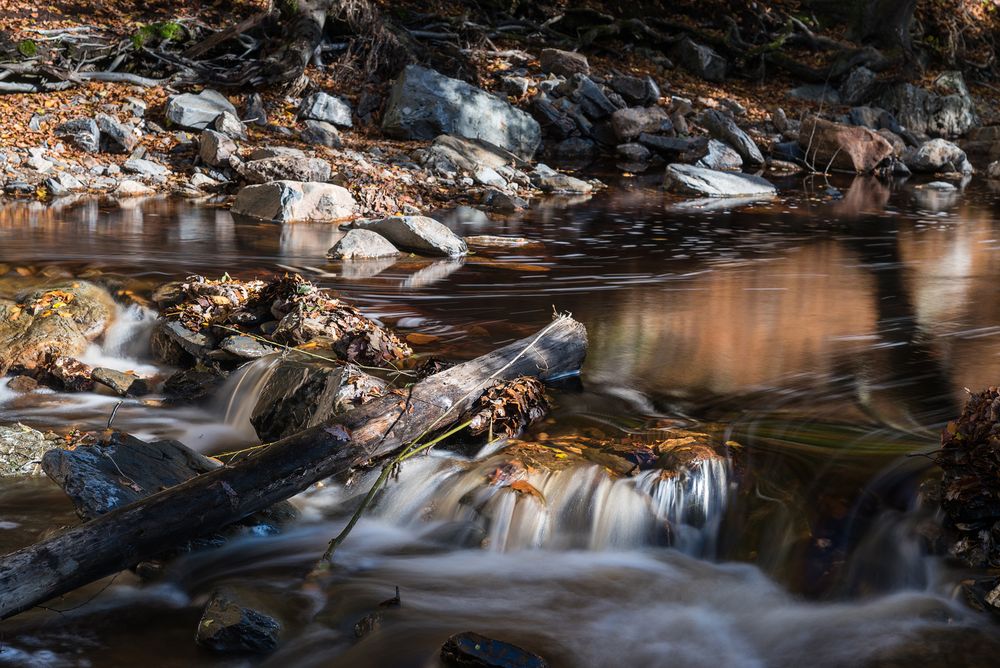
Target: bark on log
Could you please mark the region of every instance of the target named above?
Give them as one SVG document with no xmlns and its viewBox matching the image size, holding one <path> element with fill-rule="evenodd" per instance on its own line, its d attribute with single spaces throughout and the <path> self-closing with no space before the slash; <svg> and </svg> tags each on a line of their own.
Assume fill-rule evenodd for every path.
<svg viewBox="0 0 1000 668">
<path fill-rule="evenodd" d="M 481 392 L 493 382 L 530 374 L 544 380 L 579 371 L 587 346 L 585 327 L 571 318 L 562 315 L 537 334 L 427 378 L 403 394 L 390 394 L 328 423 L 275 442 L 239 462 L 212 471 L 0 558 L 0 619 L 6 618 L 88 583 L 130 567 L 191 538 L 226 525 L 303 491 L 317 481 L 343 473 L 359 465 L 388 455 L 430 431 L 439 430 L 468 410 Z"/>
</svg>

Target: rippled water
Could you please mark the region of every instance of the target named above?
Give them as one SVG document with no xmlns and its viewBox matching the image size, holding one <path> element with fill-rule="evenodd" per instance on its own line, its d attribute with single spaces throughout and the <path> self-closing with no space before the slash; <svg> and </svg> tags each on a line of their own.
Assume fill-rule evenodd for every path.
<svg viewBox="0 0 1000 668">
<path fill-rule="evenodd" d="M 291 270 L 336 289 L 396 329 L 436 335 L 420 352 L 465 359 L 536 330 L 557 310 L 570 312 L 587 325 L 591 348 L 580 387 L 556 390 L 554 416 L 540 427 L 550 433 L 651 439 L 664 424 L 692 427 L 721 421 L 741 447 L 737 459 L 671 482 L 650 473 L 615 481 L 597 466 L 531 476 L 544 501 L 481 484 L 493 460 L 435 456 L 411 462 L 338 554 L 339 572 L 321 593 L 300 590 L 299 581 L 365 487 L 328 486 L 297 498 L 304 522 L 288 534 L 238 543 L 178 560 L 161 586 L 139 588 L 130 574 L 96 585 L 57 604 L 65 613 L 36 611 L 0 626 L 9 645 L 0 662 L 45 665 L 125 665 L 155 654 L 164 666 L 220 662 L 191 643 L 201 604 L 214 586 L 227 581 L 269 592 L 287 629 L 283 647 L 266 665 L 428 665 L 445 636 L 471 629 L 532 647 L 556 665 L 892 665 L 902 647 L 943 665 L 978 665 L 992 627 L 951 600 L 959 574 L 921 552 L 912 511 L 927 459 L 907 456 L 934 449 L 940 424 L 958 412 L 966 391 L 995 383 L 1000 374 L 1000 222 L 994 219 L 1000 197 L 975 180 L 955 199 L 932 198 L 907 184 L 889 186 L 861 178 L 851 181 L 787 181 L 779 201 L 733 211 L 679 209 L 651 183 L 627 181 L 589 199 L 549 200 L 521 216 L 492 220 L 463 208 L 439 216 L 463 234 L 510 234 L 541 242 L 524 248 L 483 251 L 461 261 L 409 259 L 344 266 L 324 259 L 340 232 L 327 225 L 237 225 L 224 210 L 165 199 L 115 206 L 86 202 L 56 207 L 17 203 L 0 209 L 0 263 L 25 273 L 114 277 L 140 296 L 160 281 L 193 274 L 253 276 Z M 213 405 L 179 409 L 131 400 L 119 410 L 114 424 L 144 437 L 170 436 L 209 453 L 254 440 L 246 416 L 269 363 L 261 362 L 232 377 Z M 28 544 L 51 526 L 74 522 L 68 503 L 52 485 L 38 480 L 7 483 L 0 489 L 0 549 Z M 0 419 L 62 429 L 103 427 L 117 398 L 99 395 L 16 397 L 0 384 Z M 87 359 L 147 373 L 158 373 L 142 343 L 152 314 L 134 305 L 123 311 L 115 330 Z M 352 625 L 399 585 L 404 603 L 377 632 L 357 642 Z M 22 279 L 0 278 L 0 291 Z"/>
</svg>

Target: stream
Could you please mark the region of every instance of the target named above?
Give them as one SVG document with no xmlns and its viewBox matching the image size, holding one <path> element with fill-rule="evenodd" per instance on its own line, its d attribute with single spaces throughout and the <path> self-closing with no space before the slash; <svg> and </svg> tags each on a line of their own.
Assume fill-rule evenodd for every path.
<svg viewBox="0 0 1000 668">
<path fill-rule="evenodd" d="M 780 199 L 733 210 L 677 204 L 650 179 L 609 180 L 611 187 L 589 198 L 548 198 L 520 215 L 494 218 L 465 207 L 433 214 L 460 234 L 520 235 L 536 243 L 443 261 L 407 257 L 343 266 L 324 254 L 343 233 L 334 225 L 237 224 L 224 208 L 170 199 L 54 204 L 18 202 L 0 206 L 0 294 L 32 276 L 96 277 L 142 298 L 160 283 L 196 274 L 249 278 L 287 271 L 334 290 L 401 334 L 431 335 L 416 350 L 443 359 L 468 359 L 537 331 L 558 311 L 569 312 L 587 326 L 590 347 L 581 378 L 552 390 L 553 414 L 531 429 L 550 437 L 656 440 L 666 427 L 722 429 L 740 455 L 672 480 L 642 473 L 617 480 L 595 465 L 532 474 L 531 483 L 545 500 L 482 487 L 492 455 L 461 456 L 441 451 L 409 461 L 338 552 L 333 578 L 321 588 L 302 588 L 303 576 L 343 525 L 377 470 L 350 485 L 322 484 L 292 499 L 302 512 L 299 523 L 279 535 L 245 537 L 176 559 L 159 582 L 143 585 L 128 571 L 0 624 L 0 666 L 437 666 L 440 644 L 454 632 L 474 631 L 531 649 L 554 666 L 802 666 L 991 665 L 1000 642 L 998 628 L 961 602 L 961 570 L 921 549 L 917 499 L 943 424 L 959 414 L 967 393 L 1000 381 L 1000 194 L 978 177 L 956 195 L 860 178 L 778 180 Z M 143 438 L 175 438 L 208 455 L 258 442 L 248 416 L 268 371 L 268 359 L 243 366 L 208 404 L 169 408 L 155 398 L 129 399 L 116 412 L 114 426 Z M 218 586 L 252 589 L 283 621 L 282 645 L 271 656 L 214 655 L 193 643 L 207 596 Z M 0 551 L 12 551 L 77 520 L 67 497 L 46 478 L 5 478 L 0 485 Z M 107 394 L 15 393 L 0 379 L 0 420 L 56 430 L 104 428 L 119 398 Z M 148 335 L 156 315 L 140 301 L 120 308 L 114 327 L 82 360 L 144 374 L 165 373 L 149 354 Z M 358 640 L 353 626 L 398 588 L 403 605 L 386 611 L 380 627 Z"/>
</svg>

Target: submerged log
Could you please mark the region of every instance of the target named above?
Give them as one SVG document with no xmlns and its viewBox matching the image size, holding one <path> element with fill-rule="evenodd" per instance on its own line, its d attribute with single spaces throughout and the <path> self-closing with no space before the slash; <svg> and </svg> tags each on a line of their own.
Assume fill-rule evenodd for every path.
<svg viewBox="0 0 1000 668">
<path fill-rule="evenodd" d="M 323 425 L 313 427 L 263 447 L 241 461 L 214 470 L 0 558 L 0 618 L 6 618 L 93 581 L 135 565 L 189 539 L 225 526 L 303 491 L 316 482 L 386 456 L 459 418 L 493 382 L 531 375 L 546 380 L 579 371 L 586 352 L 586 331 L 581 323 L 562 315 L 536 334 L 422 380 L 407 390 L 391 393 Z"/>
</svg>

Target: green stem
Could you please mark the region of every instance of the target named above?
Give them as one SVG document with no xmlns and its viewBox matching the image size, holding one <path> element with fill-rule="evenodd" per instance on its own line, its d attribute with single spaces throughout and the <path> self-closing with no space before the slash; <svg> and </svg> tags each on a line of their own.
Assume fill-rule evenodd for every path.
<svg viewBox="0 0 1000 668">
<path fill-rule="evenodd" d="M 385 484 L 395 467 L 410 458 L 430 448 L 467 427 L 471 424 L 471 419 L 447 431 L 428 442 L 423 444 L 411 444 L 392 460 L 384 466 L 380 475 L 344 528 L 335 538 L 331 540 L 317 567 L 318 568 L 328 567 L 331 563 L 337 548 L 345 540 L 379 491 Z"/>
</svg>

